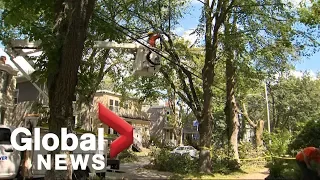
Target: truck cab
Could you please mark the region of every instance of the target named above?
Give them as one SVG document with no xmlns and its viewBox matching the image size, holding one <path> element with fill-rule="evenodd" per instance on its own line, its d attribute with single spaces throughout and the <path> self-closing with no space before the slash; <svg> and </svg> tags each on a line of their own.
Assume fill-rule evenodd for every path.
<svg viewBox="0 0 320 180">
<path fill-rule="evenodd" d="M 14 149 L 10 141 L 11 133 L 14 129 L 15 128 L 11 127 L 0 125 L 0 179 L 10 179 L 15 178 L 19 171 L 21 161 L 21 157 L 22 153 L 21 152 Z"/>
</svg>

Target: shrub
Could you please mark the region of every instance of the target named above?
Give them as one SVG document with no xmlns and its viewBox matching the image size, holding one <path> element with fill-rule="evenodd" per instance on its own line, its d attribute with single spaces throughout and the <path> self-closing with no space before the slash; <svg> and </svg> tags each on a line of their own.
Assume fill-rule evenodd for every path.
<svg viewBox="0 0 320 180">
<path fill-rule="evenodd" d="M 180 174 L 195 172 L 197 168 L 198 162 L 197 160 L 193 159 L 188 155 L 181 155 L 171 154 L 169 150 L 165 149 L 157 149 L 152 151 L 151 156 L 152 154 L 153 161 L 152 159 L 153 168 L 160 171 L 165 171 L 169 172 L 182 173 Z"/>
<path fill-rule="evenodd" d="M 170 142 L 164 142 L 160 141 L 160 138 L 155 136 L 151 136 L 149 142 L 150 146 L 148 147 L 153 146 L 155 146 L 160 148 L 164 148 L 172 150 L 176 147 L 175 144 L 174 144 Z"/>
<path fill-rule="evenodd" d="M 300 175 L 301 173 L 299 168 L 295 161 L 295 160 L 276 159 L 272 159 L 267 165 L 268 168 L 270 173 L 268 179 L 291 179 L 293 180 L 298 179 L 296 180 L 300 179 Z"/>
<path fill-rule="evenodd" d="M 265 158 L 262 158 L 266 156 L 266 152 L 264 147 L 261 147 L 257 148 L 250 142 L 240 142 L 239 147 L 239 155 L 240 159 L 253 159 L 251 160 L 245 160 L 241 161 L 241 165 L 250 166 L 261 166 L 266 164 L 267 163 Z M 260 159 L 255 159 L 258 158 Z"/>
<path fill-rule="evenodd" d="M 289 145 L 289 150 L 293 153 L 298 153 L 296 152 L 308 146 L 319 147 L 320 145 L 320 138 L 319 140 L 320 134 L 320 121 L 310 121 L 306 123 L 306 124 L 298 134 L 292 141 Z"/>
<path fill-rule="evenodd" d="M 276 130 L 275 132 L 270 135 L 266 133 L 266 142 L 268 143 L 268 139 L 272 141 L 272 144 L 268 144 L 267 143 L 268 153 L 273 156 L 282 156 L 287 154 L 291 157 L 295 157 L 296 153 L 292 151 L 292 147 L 290 147 L 294 135 L 290 132 L 288 131 L 284 131 Z M 269 169 L 270 174 L 269 177 L 270 179 L 274 178 L 283 179 L 299 179 L 301 173 L 299 168 L 294 159 L 281 159 L 273 158 L 268 162 L 267 166 Z"/>
<path fill-rule="evenodd" d="M 138 156 L 132 151 L 127 149 L 127 150 L 124 151 L 120 153 L 118 157 L 121 161 L 122 162 L 134 162 L 138 160 Z"/>
<path fill-rule="evenodd" d="M 280 156 L 288 154 L 288 146 L 292 138 L 292 133 L 288 131 L 284 131 L 276 130 L 273 133 L 269 134 L 270 133 L 266 133 L 264 134 L 265 140 L 266 141 L 264 141 L 267 147 L 268 153 L 270 155 Z M 269 144 L 269 142 L 271 139 L 271 144 Z"/>
<path fill-rule="evenodd" d="M 240 169 L 238 162 L 230 158 L 228 154 L 228 145 L 216 148 L 213 149 L 212 158 L 213 167 L 213 171 L 217 173 L 228 174 L 232 172 L 236 171 Z"/>
</svg>

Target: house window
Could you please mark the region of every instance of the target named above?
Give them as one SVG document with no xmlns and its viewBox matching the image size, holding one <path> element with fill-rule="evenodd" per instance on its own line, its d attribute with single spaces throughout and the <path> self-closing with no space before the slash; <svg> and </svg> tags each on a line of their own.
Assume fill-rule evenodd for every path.
<svg viewBox="0 0 320 180">
<path fill-rule="evenodd" d="M 114 107 L 114 111 L 117 112 L 119 111 L 119 101 L 116 100 L 115 103 Z"/>
<path fill-rule="evenodd" d="M 168 111 L 166 111 L 165 117 L 165 121 L 168 122 L 170 117 L 170 112 Z"/>
<path fill-rule="evenodd" d="M 119 110 L 119 101 L 110 99 L 109 104 L 109 109 L 114 112 L 118 112 Z"/>
<path fill-rule="evenodd" d="M 11 143 L 10 139 L 11 133 L 9 129 L 5 128 L 0 128 L 0 144 L 3 145 L 3 144 L 6 145 L 11 145 Z"/>
<path fill-rule="evenodd" d="M 113 106 L 114 102 L 111 98 L 109 101 L 109 108 L 112 112 L 113 110 Z"/>
<path fill-rule="evenodd" d="M 5 107 L 1 107 L 0 110 L 0 124 L 4 124 L 5 113 L 6 109 Z"/>
<path fill-rule="evenodd" d="M 125 103 L 124 105 L 124 109 L 129 109 L 129 103 Z"/>
<path fill-rule="evenodd" d="M 17 104 L 18 103 L 19 89 L 15 89 L 17 90 L 14 90 L 13 98 L 14 104 Z"/>
<path fill-rule="evenodd" d="M 77 95 L 73 95 L 72 101 L 77 101 Z"/>
</svg>

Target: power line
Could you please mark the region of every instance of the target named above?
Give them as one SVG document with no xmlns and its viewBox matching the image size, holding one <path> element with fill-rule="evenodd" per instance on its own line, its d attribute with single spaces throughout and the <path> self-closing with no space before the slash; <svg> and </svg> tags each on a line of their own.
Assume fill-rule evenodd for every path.
<svg viewBox="0 0 320 180">
<path fill-rule="evenodd" d="M 198 78 L 202 79 L 201 76 L 202 75 L 196 75 L 201 73 L 198 72 L 197 74 L 190 71 L 191 70 L 197 72 L 197 70 L 184 63 L 183 63 L 180 61 L 180 64 L 176 64 L 176 63 L 171 60 L 167 58 L 165 58 L 169 61 L 177 65 L 178 66 L 183 67 L 185 69 L 183 66 L 179 65 L 181 64 L 188 68 L 190 69 L 190 70 L 186 69 L 188 71 L 193 75 L 197 77 Z M 152 27 L 152 21 L 151 21 L 145 18 L 140 16 L 135 12 L 129 9 L 126 9 L 126 11 L 130 13 L 132 16 L 136 17 L 141 20 L 145 22 L 150 23 Z M 120 25 L 120 24 L 113 20 L 109 20 L 116 24 L 123 29 L 129 32 L 129 33 L 133 34 L 137 37 L 138 37 L 134 32 L 129 29 L 125 27 Z M 170 32 L 171 24 L 170 20 L 171 16 L 171 2 L 169 3 L 170 7 L 169 11 L 170 15 L 169 22 L 169 30 Z M 117 4 L 117 5 L 121 6 L 122 4 L 121 5 L 118 1 Z M 161 30 L 163 30 L 162 27 L 161 28 L 160 26 Z M 126 35 L 127 35 L 127 33 L 123 33 Z M 132 40 L 136 39 L 138 38 L 135 38 Z M 107 19 L 109 18 L 104 18 Z M 105 21 L 104 19 L 103 21 Z M 148 46 L 147 48 L 149 48 Z M 192 49 L 191 51 L 193 51 Z M 160 16 L 161 18 L 161 15 Z"/>
<path fill-rule="evenodd" d="M 110 21 L 116 25 L 117 26 L 112 26 L 118 31 L 119 31 L 127 36 L 133 40 L 137 42 L 151 51 L 152 51 L 158 55 L 181 68 L 185 69 L 184 65 L 187 67 L 192 69 L 192 68 L 185 64 L 180 62 L 182 64 L 177 63 L 174 61 L 165 56 L 155 49 L 153 49 L 148 46 L 142 42 L 138 39 L 132 36 L 133 35 L 138 36 L 136 34 L 131 31 L 127 28 L 119 24 L 113 20 L 108 20 Z M 192 75 L 202 80 L 202 78 L 198 75 L 189 70 L 186 69 Z M 225 89 L 220 87 L 216 85 L 211 85 L 224 92 L 225 92 Z M 98 18 L 102 21 L 106 23 L 108 23 L 107 21 L 98 16 Z M 129 33 L 132 34 L 132 35 L 129 35 Z M 104 16 L 102 15 L 98 14 L 101 16 Z M 121 28 L 118 28 L 119 27 Z M 126 31 L 128 32 L 125 32 Z"/>
<path fill-rule="evenodd" d="M 137 42 L 148 49 L 154 52 L 158 55 L 164 58 L 170 62 L 173 63 L 178 66 L 184 68 L 186 68 L 181 65 L 182 64 L 188 67 L 188 66 L 183 63 L 179 64 L 165 56 L 158 51 L 158 50 L 151 48 L 144 43 L 140 41 L 140 40 L 136 38 L 131 35 L 129 35 L 129 33 L 134 35 L 138 36 L 131 31 L 114 21 L 113 21 L 118 27 L 122 28 L 122 29 L 120 29 L 115 26 L 114 28 L 118 31 L 119 31 L 131 38 L 133 40 Z M 188 70 L 191 74 L 198 78 L 203 79 L 200 76 Z M 104 19 L 100 18 L 99 19 L 107 23 Z M 128 33 L 124 32 L 125 29 Z M 123 29 L 124 29 L 124 30 L 121 30 Z"/>
</svg>

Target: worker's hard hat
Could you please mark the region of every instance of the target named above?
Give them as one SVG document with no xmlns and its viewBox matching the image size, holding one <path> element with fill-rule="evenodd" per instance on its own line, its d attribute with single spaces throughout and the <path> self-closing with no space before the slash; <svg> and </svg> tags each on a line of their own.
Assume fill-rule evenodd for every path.
<svg viewBox="0 0 320 180">
<path fill-rule="evenodd" d="M 153 31 L 149 31 L 148 34 L 149 36 L 154 34 L 154 32 Z"/>
</svg>

